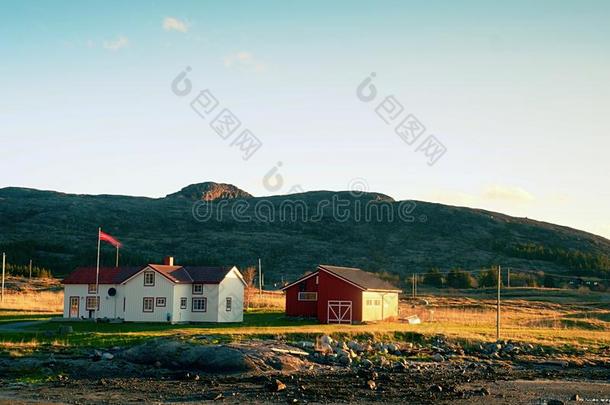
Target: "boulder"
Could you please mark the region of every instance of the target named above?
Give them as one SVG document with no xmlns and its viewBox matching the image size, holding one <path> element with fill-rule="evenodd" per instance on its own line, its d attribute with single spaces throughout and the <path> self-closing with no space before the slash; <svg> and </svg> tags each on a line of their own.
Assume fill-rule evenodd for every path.
<svg viewBox="0 0 610 405">
<path fill-rule="evenodd" d="M 322 335 L 320 338 L 320 343 L 323 344 L 332 345 L 334 341 L 329 335 Z"/>
<path fill-rule="evenodd" d="M 350 357 L 350 352 L 344 349 L 338 349 L 336 353 L 339 357 Z"/>
<path fill-rule="evenodd" d="M 254 366 L 248 357 L 240 350 L 222 345 L 202 345 L 181 341 L 165 339 L 154 339 L 128 349 L 120 354 L 121 359 L 138 364 L 150 364 L 159 367 L 163 365 L 172 368 L 184 368 L 200 370 L 211 372 L 236 372 L 252 370 Z"/>
<path fill-rule="evenodd" d="M 437 362 L 441 362 L 445 361 L 445 359 L 441 354 L 437 353 L 435 353 L 432 357 L 433 360 Z"/>
<path fill-rule="evenodd" d="M 362 368 L 369 369 L 373 367 L 373 363 L 369 360 L 367 359 L 363 359 L 360 361 L 360 365 Z"/>
<path fill-rule="evenodd" d="M 348 348 L 358 353 L 365 351 L 365 347 L 355 341 L 349 341 L 347 344 Z"/>
</svg>

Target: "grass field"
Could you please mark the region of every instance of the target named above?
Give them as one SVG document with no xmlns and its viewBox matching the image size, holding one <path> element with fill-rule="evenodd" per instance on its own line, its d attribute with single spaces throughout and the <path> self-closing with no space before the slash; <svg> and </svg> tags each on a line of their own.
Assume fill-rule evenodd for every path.
<svg viewBox="0 0 610 405">
<path fill-rule="evenodd" d="M 0 308 L 0 349 L 11 350 L 21 347 L 29 351 L 45 347 L 102 347 L 133 344 L 152 337 L 171 336 L 193 337 L 209 335 L 218 340 L 236 340 L 252 337 L 268 338 L 283 337 L 290 340 L 311 339 L 323 333 L 339 336 L 345 336 L 415 340 L 440 334 L 466 342 L 494 341 L 495 337 L 496 310 L 492 290 L 451 292 L 445 296 L 425 295 L 428 305 L 405 302 L 401 304 L 401 316 L 418 315 L 423 322 L 418 325 L 390 322 L 362 325 L 321 325 L 313 320 L 297 320 L 285 318 L 278 297 L 258 303 L 253 297 L 252 310 L 246 312 L 242 324 L 192 324 L 180 325 L 133 323 L 114 324 L 85 322 L 49 321 L 52 316 L 61 316 L 60 306 L 50 306 L 57 297 L 43 296 L 51 300 L 44 308 L 55 312 L 37 311 L 30 301 L 41 301 L 43 297 L 40 292 L 32 292 L 30 298 L 21 298 L 28 303 L 23 310 Z M 501 338 L 550 346 L 588 347 L 592 350 L 610 345 L 610 294 L 581 292 L 569 290 L 510 289 L 503 292 L 501 319 Z M 58 332 L 62 325 L 71 325 L 75 332 L 61 336 Z M 16 321 L 43 321 L 23 327 L 12 327 Z"/>
</svg>

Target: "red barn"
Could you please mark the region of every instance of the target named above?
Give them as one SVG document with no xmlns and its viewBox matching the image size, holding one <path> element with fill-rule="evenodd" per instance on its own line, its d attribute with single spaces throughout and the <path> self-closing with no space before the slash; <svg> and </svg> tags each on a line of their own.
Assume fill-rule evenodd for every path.
<svg viewBox="0 0 610 405">
<path fill-rule="evenodd" d="M 386 281 L 371 273 L 355 268 L 319 265 L 316 271 L 306 275 L 283 288 L 286 299 L 286 316 L 303 317 L 315 317 L 322 323 L 355 323 L 393 319 L 398 318 L 398 295 L 401 291 Z"/>
</svg>

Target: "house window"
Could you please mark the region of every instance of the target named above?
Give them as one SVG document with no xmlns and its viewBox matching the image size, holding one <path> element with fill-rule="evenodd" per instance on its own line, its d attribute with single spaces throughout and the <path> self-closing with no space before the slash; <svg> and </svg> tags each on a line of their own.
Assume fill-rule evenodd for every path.
<svg viewBox="0 0 610 405">
<path fill-rule="evenodd" d="M 99 302 L 98 297 L 92 296 L 87 296 L 86 299 L 86 309 L 89 310 L 99 310 Z"/>
<path fill-rule="evenodd" d="M 186 309 L 187 307 L 187 298 L 185 297 L 181 297 L 180 302 L 180 308 L 182 309 Z"/>
<path fill-rule="evenodd" d="M 192 301 L 192 312 L 206 312 L 207 308 L 207 299 L 205 298 L 193 298 Z"/>
<path fill-rule="evenodd" d="M 227 297 L 226 300 L 226 311 L 229 312 L 232 310 L 232 299 L 231 297 Z"/>
<path fill-rule="evenodd" d="M 152 297 L 144 297 L 143 300 L 143 312 L 154 312 L 154 298 Z"/>
<path fill-rule="evenodd" d="M 145 272 L 144 273 L 144 286 L 154 286 L 155 284 L 155 273 L 152 271 L 147 271 Z"/>
<path fill-rule="evenodd" d="M 201 284 L 193 284 L 192 290 L 192 294 L 197 295 L 202 295 L 203 293 L 203 285 Z"/>
<path fill-rule="evenodd" d="M 317 292 L 299 292 L 298 295 L 298 301 L 317 301 Z"/>
<path fill-rule="evenodd" d="M 366 301 L 366 305 L 369 306 L 380 306 L 381 304 L 381 300 L 377 300 L 367 299 Z"/>
<path fill-rule="evenodd" d="M 156 300 L 156 306 L 159 307 L 166 307 L 166 297 L 157 297 Z"/>
<path fill-rule="evenodd" d="M 374 300 L 374 305 L 376 306 L 380 306 L 381 304 L 381 300 Z"/>
<path fill-rule="evenodd" d="M 88 293 L 91 294 L 96 294 L 97 292 L 96 284 L 88 284 Z"/>
</svg>

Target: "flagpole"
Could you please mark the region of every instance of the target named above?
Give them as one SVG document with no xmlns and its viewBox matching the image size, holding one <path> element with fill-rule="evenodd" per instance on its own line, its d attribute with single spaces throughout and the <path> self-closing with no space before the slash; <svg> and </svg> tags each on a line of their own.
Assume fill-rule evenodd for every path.
<svg viewBox="0 0 610 405">
<path fill-rule="evenodd" d="M 116 249 L 116 266 L 114 267 L 118 268 L 119 266 L 119 247 L 117 244 Z"/>
<path fill-rule="evenodd" d="M 100 265 L 101 233 L 101 227 L 99 227 L 98 230 L 98 236 L 97 255 L 96 276 L 96 302 L 94 312 L 95 310 L 95 319 L 97 319 L 97 313 L 99 302 L 99 275 Z"/>
</svg>

